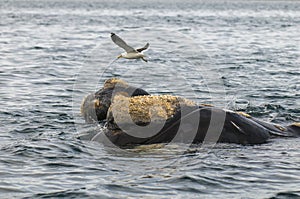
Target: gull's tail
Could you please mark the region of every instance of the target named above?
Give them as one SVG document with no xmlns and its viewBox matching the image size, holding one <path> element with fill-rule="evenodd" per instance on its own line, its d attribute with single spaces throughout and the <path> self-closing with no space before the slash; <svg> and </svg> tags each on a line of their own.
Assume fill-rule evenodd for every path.
<svg viewBox="0 0 300 199">
<path fill-rule="evenodd" d="M 145 57 L 142 57 L 141 59 L 146 62 L 148 62 L 147 58 L 146 60 Z"/>
</svg>

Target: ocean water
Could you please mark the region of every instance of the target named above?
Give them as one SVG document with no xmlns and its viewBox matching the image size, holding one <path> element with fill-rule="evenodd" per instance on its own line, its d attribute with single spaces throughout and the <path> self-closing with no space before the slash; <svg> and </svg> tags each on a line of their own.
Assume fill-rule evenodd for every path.
<svg viewBox="0 0 300 199">
<path fill-rule="evenodd" d="M 199 146 L 188 149 L 184 144 L 129 150 L 106 147 L 99 143 L 76 139 L 82 133 L 100 131 L 98 126 L 85 124 L 79 113 L 80 103 L 84 96 L 100 88 L 106 78 L 119 77 L 154 94 L 172 94 L 182 96 L 200 103 L 211 103 L 221 108 L 244 111 L 262 120 L 284 125 L 300 121 L 300 71 L 300 1 L 294 1 L 146 1 L 96 1 L 67 0 L 63 1 L 5 0 L 0 2 L 0 140 L 0 198 L 275 198 L 300 198 L 300 157 L 299 138 L 275 139 L 265 144 L 252 146 L 229 144 L 217 144 L 212 147 Z M 119 60 L 112 62 L 122 50 L 113 44 L 110 38 L 110 32 L 115 32 L 133 46 L 142 47 L 146 42 L 150 43 L 148 63 L 138 60 Z"/>
</svg>

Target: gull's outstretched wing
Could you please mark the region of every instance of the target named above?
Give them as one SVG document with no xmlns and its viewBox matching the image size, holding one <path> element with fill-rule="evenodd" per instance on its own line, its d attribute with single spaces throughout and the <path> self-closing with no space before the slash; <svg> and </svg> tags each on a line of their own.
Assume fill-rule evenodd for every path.
<svg viewBox="0 0 300 199">
<path fill-rule="evenodd" d="M 128 45 L 127 43 L 114 33 L 111 33 L 111 38 L 114 43 L 125 50 L 127 53 L 130 52 L 135 52 L 135 49 Z"/>
<path fill-rule="evenodd" d="M 149 43 L 148 42 L 145 46 L 136 50 L 137 52 L 141 52 L 145 50 L 149 47 Z"/>
</svg>

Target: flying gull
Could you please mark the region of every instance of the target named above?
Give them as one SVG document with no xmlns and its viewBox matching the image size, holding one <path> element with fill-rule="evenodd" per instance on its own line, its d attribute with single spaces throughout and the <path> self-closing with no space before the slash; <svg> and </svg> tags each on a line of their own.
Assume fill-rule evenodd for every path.
<svg viewBox="0 0 300 199">
<path fill-rule="evenodd" d="M 147 43 L 144 47 L 137 49 L 135 49 L 127 44 L 127 43 L 114 33 L 111 33 L 111 38 L 114 43 L 125 50 L 126 52 L 123 53 L 118 56 L 117 58 L 135 59 L 141 59 L 146 62 L 147 62 L 147 59 L 145 59 L 146 56 L 141 52 L 145 50 L 149 47 L 149 43 Z"/>
</svg>

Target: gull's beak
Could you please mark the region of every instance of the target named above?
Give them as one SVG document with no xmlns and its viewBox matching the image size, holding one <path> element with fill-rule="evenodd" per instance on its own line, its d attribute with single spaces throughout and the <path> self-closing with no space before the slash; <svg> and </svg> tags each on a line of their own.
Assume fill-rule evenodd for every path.
<svg viewBox="0 0 300 199">
<path fill-rule="evenodd" d="M 117 57 L 118 59 L 122 57 L 122 55 L 118 55 Z"/>
</svg>

